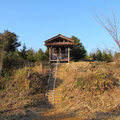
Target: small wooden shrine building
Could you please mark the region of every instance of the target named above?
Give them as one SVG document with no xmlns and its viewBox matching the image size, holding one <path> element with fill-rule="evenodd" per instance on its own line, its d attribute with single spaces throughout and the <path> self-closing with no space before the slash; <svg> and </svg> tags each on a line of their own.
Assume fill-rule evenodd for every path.
<svg viewBox="0 0 120 120">
<path fill-rule="evenodd" d="M 70 38 L 64 36 L 60 34 L 58 34 L 58 35 L 51 38 L 45 41 L 45 45 L 49 50 L 49 61 L 52 62 L 57 62 L 57 55 L 58 57 L 58 61 L 61 62 L 68 62 L 69 64 L 70 56 L 70 49 L 72 49 L 74 44 L 74 40 Z"/>
</svg>

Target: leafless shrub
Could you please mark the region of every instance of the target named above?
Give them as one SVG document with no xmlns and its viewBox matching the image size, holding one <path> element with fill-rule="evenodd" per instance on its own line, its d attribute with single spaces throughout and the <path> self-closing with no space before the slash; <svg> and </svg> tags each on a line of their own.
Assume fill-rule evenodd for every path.
<svg viewBox="0 0 120 120">
<path fill-rule="evenodd" d="M 110 48 L 115 49 L 113 50 L 118 52 L 116 53 L 120 53 L 120 37 L 118 31 L 118 27 L 116 18 L 115 7 L 113 8 L 115 9 L 111 9 L 106 2 L 104 2 L 108 8 L 108 12 L 110 13 L 110 17 L 107 15 L 102 13 L 100 9 L 97 8 L 97 9 L 99 13 L 99 15 L 96 13 L 94 9 L 93 9 L 95 17 L 94 18 L 104 29 L 105 27 L 106 32 L 107 30 L 108 32 L 112 38 L 115 43 L 117 44 L 117 48 L 111 46 L 105 45 L 105 42 L 104 45 Z M 120 54 L 118 54 L 119 56 L 118 55 L 119 61 L 120 63 Z M 116 63 L 118 63 L 117 61 Z"/>
</svg>

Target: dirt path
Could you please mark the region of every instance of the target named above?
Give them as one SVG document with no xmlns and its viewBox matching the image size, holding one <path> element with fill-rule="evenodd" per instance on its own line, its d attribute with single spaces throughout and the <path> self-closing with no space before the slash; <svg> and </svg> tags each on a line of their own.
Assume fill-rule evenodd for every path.
<svg viewBox="0 0 120 120">
<path fill-rule="evenodd" d="M 48 111 L 44 113 L 44 115 L 40 117 L 40 119 L 45 120 L 83 120 L 85 119 L 78 118 L 74 116 L 65 114 L 66 113 L 61 113 L 57 111 L 59 110 L 56 110 L 60 108 L 52 108 L 54 109 L 48 110 Z"/>
<path fill-rule="evenodd" d="M 54 114 L 56 115 L 47 116 L 43 116 L 39 118 L 42 120 L 85 120 L 83 119 L 82 119 L 70 116 L 71 115 L 61 114 Z"/>
</svg>

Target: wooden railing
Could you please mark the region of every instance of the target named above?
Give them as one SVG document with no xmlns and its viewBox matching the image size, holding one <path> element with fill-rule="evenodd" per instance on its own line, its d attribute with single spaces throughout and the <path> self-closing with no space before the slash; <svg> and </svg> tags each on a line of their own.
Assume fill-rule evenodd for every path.
<svg viewBox="0 0 120 120">
<path fill-rule="evenodd" d="M 52 60 L 57 60 L 57 56 L 58 58 L 60 60 L 68 59 L 68 57 L 67 53 L 65 54 L 63 54 L 56 56 L 57 55 L 52 55 L 51 61 Z"/>
<path fill-rule="evenodd" d="M 57 55 L 57 60 L 55 73 L 54 83 L 53 88 L 53 106 L 54 104 L 54 97 L 55 85 L 57 77 L 57 73 L 58 61 L 58 57 Z"/>
</svg>

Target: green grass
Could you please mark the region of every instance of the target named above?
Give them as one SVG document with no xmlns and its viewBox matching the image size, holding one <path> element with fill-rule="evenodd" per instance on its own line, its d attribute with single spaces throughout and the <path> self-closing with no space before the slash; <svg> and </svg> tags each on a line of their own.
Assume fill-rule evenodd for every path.
<svg viewBox="0 0 120 120">
<path fill-rule="evenodd" d="M 64 84 L 63 86 L 63 91 L 61 92 L 65 93 L 67 89 L 67 86 L 66 88 Z"/>
<path fill-rule="evenodd" d="M 82 88 L 84 79 L 83 77 L 81 78 L 76 78 L 76 87 L 77 89 L 80 85 Z"/>
<path fill-rule="evenodd" d="M 64 101 L 67 95 L 66 93 L 62 99 Z"/>
<path fill-rule="evenodd" d="M 69 69 L 68 68 L 64 71 L 68 72 Z"/>
</svg>

